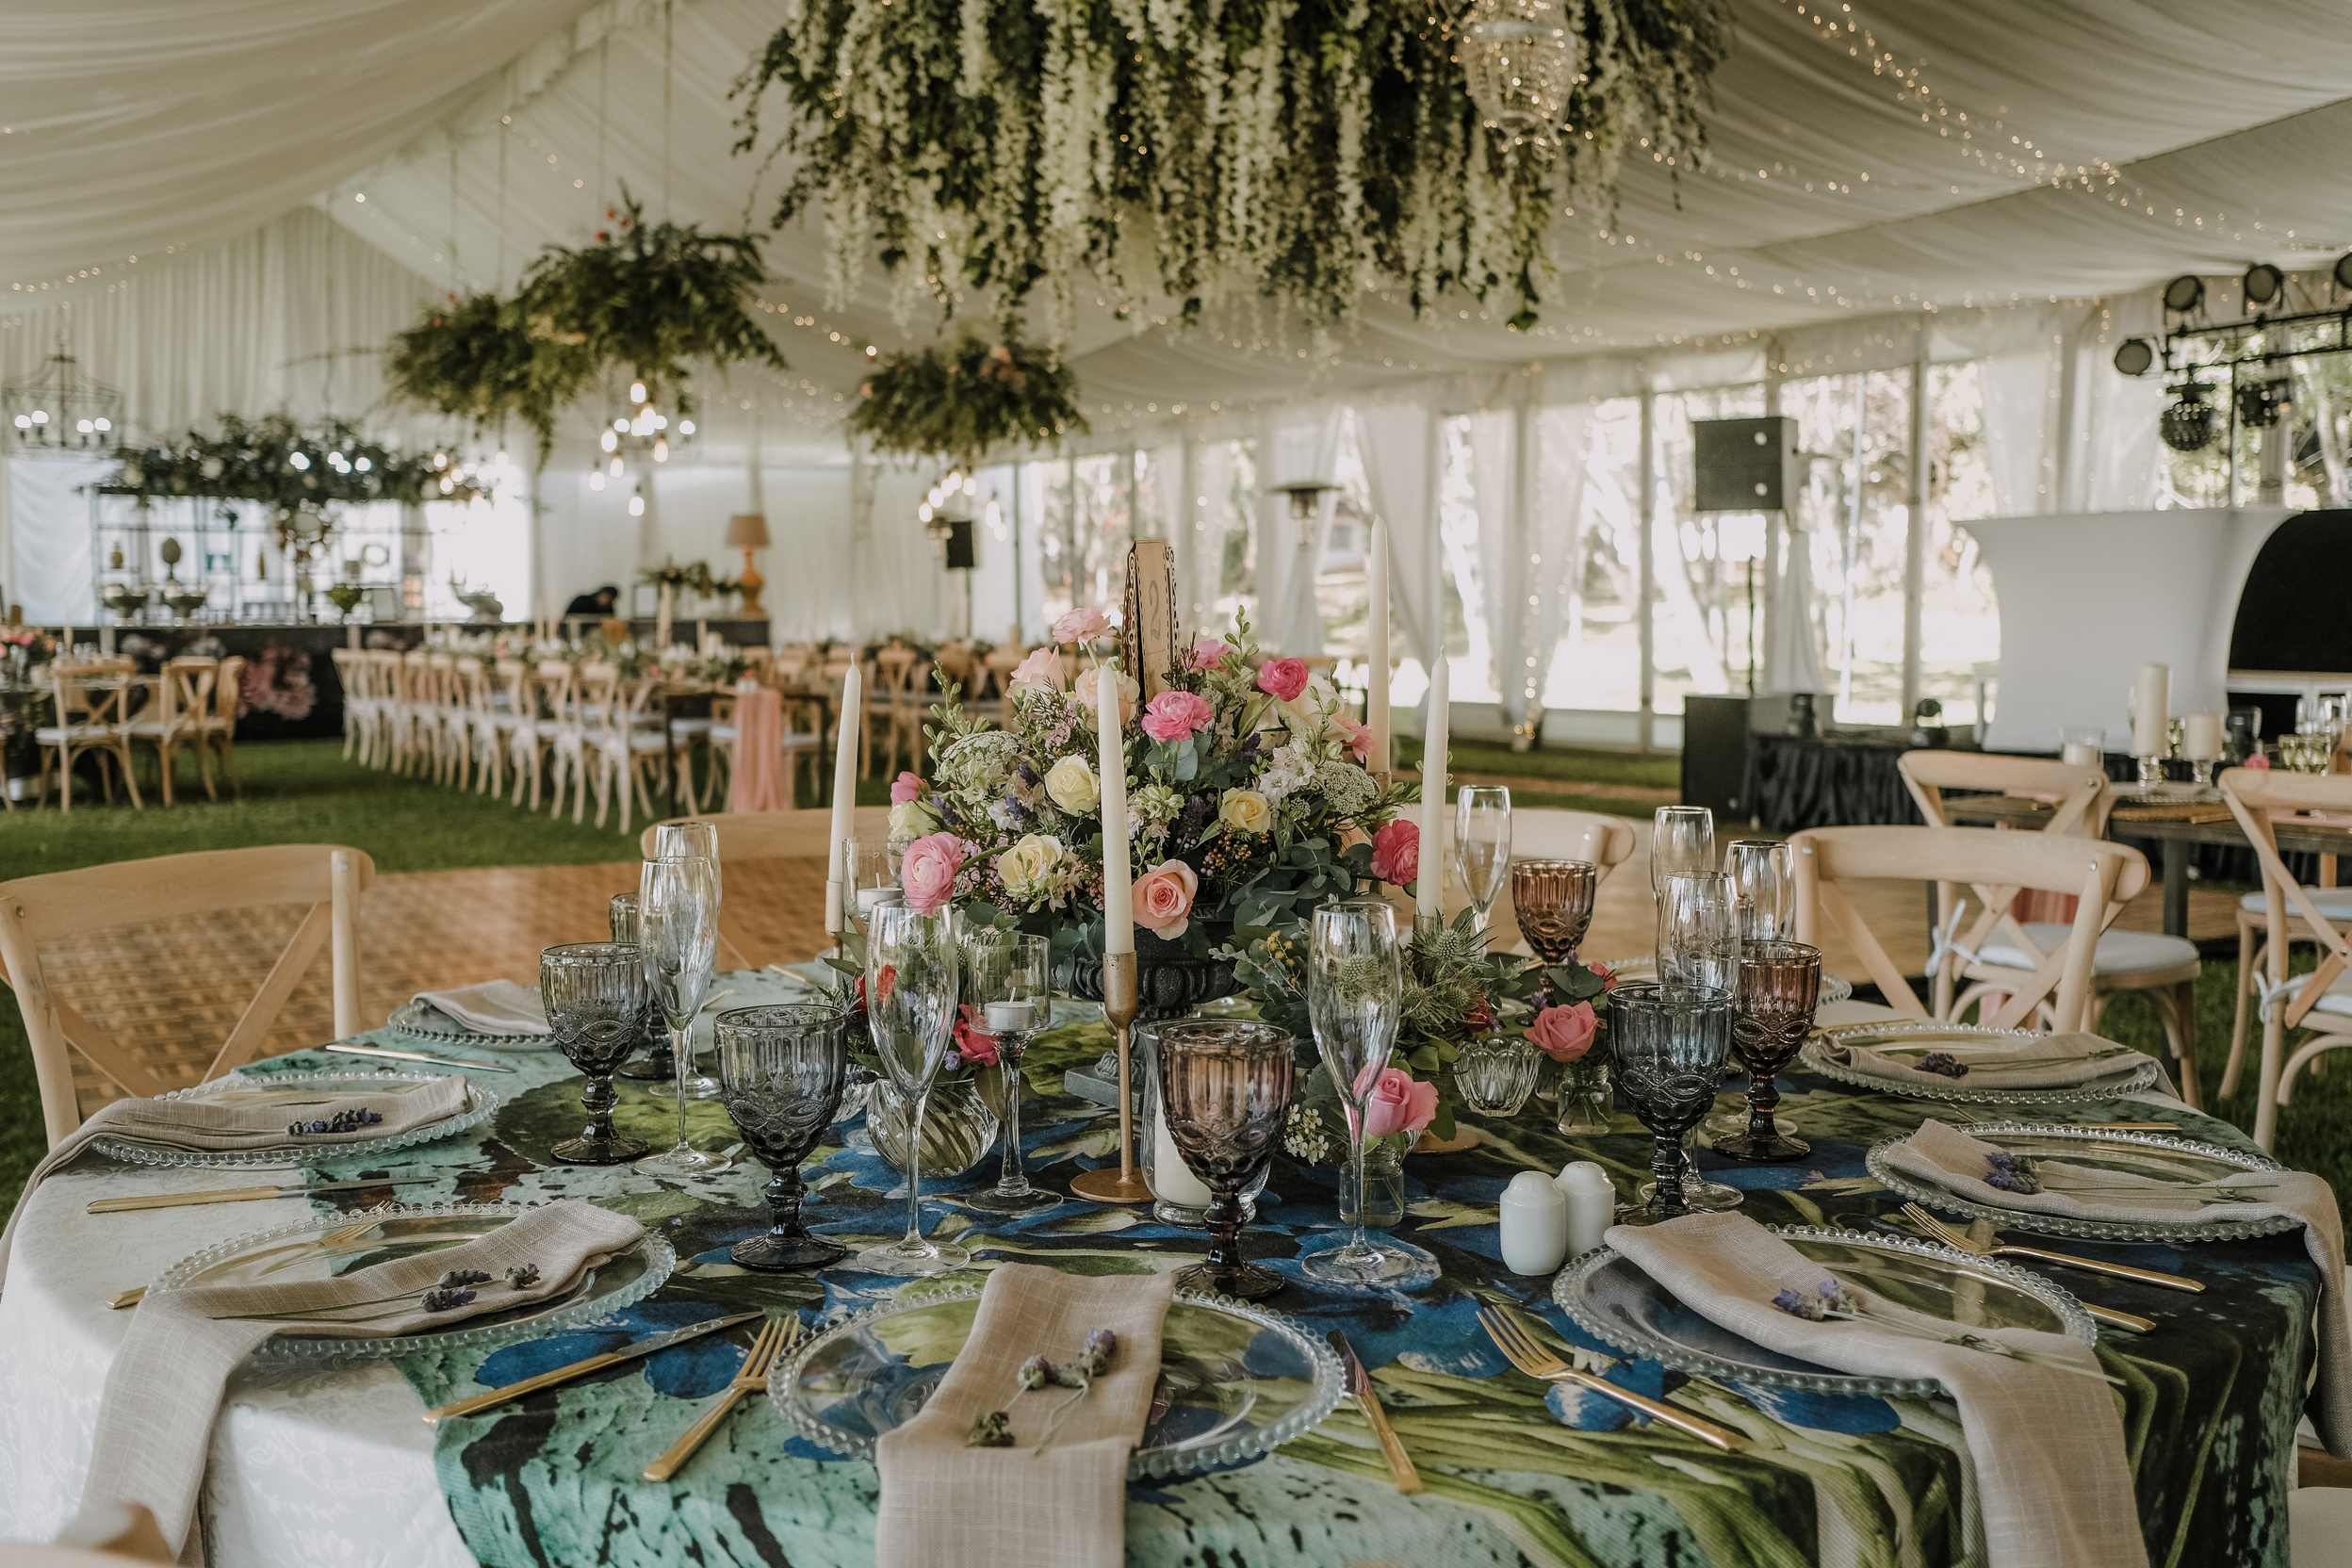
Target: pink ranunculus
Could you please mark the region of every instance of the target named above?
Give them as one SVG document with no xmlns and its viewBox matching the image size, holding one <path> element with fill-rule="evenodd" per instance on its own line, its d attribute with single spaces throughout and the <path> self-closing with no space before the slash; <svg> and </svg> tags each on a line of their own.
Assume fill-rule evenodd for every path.
<svg viewBox="0 0 2352 1568">
<path fill-rule="evenodd" d="M 1154 697 L 1147 706 L 1141 727 L 1152 740 L 1167 743 L 1180 742 L 1215 721 L 1215 710 L 1210 703 L 1197 694 L 1170 688 Z"/>
<path fill-rule="evenodd" d="M 1365 1100 L 1364 1135 L 1370 1138 L 1398 1132 L 1418 1133 L 1429 1125 L 1438 1106 L 1438 1091 L 1435 1083 L 1416 1081 L 1401 1069 L 1385 1068 Z"/>
<path fill-rule="evenodd" d="M 1110 618 L 1102 610 L 1093 607 L 1079 607 L 1067 612 L 1054 622 L 1050 631 L 1053 641 L 1059 645 L 1089 644 L 1102 638 L 1111 628 Z"/>
<path fill-rule="evenodd" d="M 1098 666 L 1083 671 L 1075 683 L 1074 694 L 1090 726 L 1099 710 L 1099 681 L 1105 678 L 1117 680 L 1119 695 L 1119 716 L 1122 727 L 1134 721 L 1140 691 L 1135 679 L 1108 666 Z"/>
<path fill-rule="evenodd" d="M 1401 816 L 1393 820 L 1373 835 L 1372 874 L 1380 881 L 1398 886 L 1413 883 L 1418 874 L 1418 829 L 1416 825 Z"/>
<path fill-rule="evenodd" d="M 919 776 L 911 772 L 902 772 L 890 786 L 890 801 L 893 806 L 904 805 L 918 800 L 923 793 L 923 782 Z"/>
<path fill-rule="evenodd" d="M 1372 731 L 1367 725 L 1358 722 L 1348 715 L 1342 713 L 1334 716 L 1336 725 L 1347 737 L 1347 745 L 1360 762 L 1368 761 L 1373 743 Z"/>
<path fill-rule="evenodd" d="M 1259 671 L 1257 684 L 1261 690 L 1286 702 L 1294 700 L 1305 691 L 1309 681 L 1309 673 L 1304 663 L 1295 657 L 1269 661 L 1262 664 Z"/>
<path fill-rule="evenodd" d="M 2245 760 L 2243 765 L 2249 769 L 2268 771 L 2272 766 L 2267 755 L 2256 753 Z"/>
<path fill-rule="evenodd" d="M 1060 690 L 1064 679 L 1064 669 L 1059 652 L 1054 647 L 1047 646 L 1033 650 L 1014 668 L 1008 678 L 1008 689 L 1015 691 L 1032 688 Z"/>
<path fill-rule="evenodd" d="M 946 906 L 953 893 L 956 877 L 968 853 L 962 841 L 952 832 L 941 831 L 915 841 L 905 851 L 899 878 L 908 907 L 923 916 L 934 915 Z"/>
<path fill-rule="evenodd" d="M 1132 884 L 1133 919 L 1164 939 L 1172 940 L 1182 937 L 1187 929 L 1189 913 L 1198 890 L 1197 877 L 1191 867 L 1180 860 L 1168 859 L 1151 869 Z"/>
<path fill-rule="evenodd" d="M 1590 1002 L 1578 1002 L 1571 1004 L 1547 1007 L 1539 1012 L 1524 1035 L 1554 1060 L 1565 1062 L 1576 1061 L 1587 1054 L 1594 1040 L 1599 1022 Z"/>
<path fill-rule="evenodd" d="M 1218 639 L 1203 637 L 1196 640 L 1187 656 L 1187 667 L 1196 670 L 1205 670 L 1215 668 L 1233 652 L 1231 645 Z"/>
</svg>

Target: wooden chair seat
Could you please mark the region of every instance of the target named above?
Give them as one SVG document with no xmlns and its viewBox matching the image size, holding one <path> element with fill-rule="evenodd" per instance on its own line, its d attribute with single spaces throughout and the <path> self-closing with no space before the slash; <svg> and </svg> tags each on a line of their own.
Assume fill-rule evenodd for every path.
<svg viewBox="0 0 2352 1568">
<path fill-rule="evenodd" d="M 2308 888 L 2290 875 L 2278 849 L 2272 825 L 2276 813 L 2337 813 L 2352 810 L 2352 775 L 2302 775 L 2280 770 L 2230 769 L 2217 781 L 2232 813 L 2253 847 L 2263 875 L 2266 928 L 2312 940 L 2321 948 L 2318 966 L 2308 977 L 2287 977 L 2288 939 L 2268 941 L 2261 978 L 2262 1036 L 2254 1133 L 2257 1143 L 2267 1150 L 2275 1139 L 2277 1109 L 2290 1102 L 2294 1083 L 2302 1069 L 2325 1052 L 2352 1045 L 2352 1004 L 2344 996 L 2352 978 L 2352 940 L 2319 902 L 2325 890 Z M 2234 1039 L 2224 1086 L 2233 1088 L 2241 1072 L 2243 1036 Z M 2289 1054 L 2285 1045 L 2287 1029 L 2311 1030 L 2311 1037 Z"/>
</svg>

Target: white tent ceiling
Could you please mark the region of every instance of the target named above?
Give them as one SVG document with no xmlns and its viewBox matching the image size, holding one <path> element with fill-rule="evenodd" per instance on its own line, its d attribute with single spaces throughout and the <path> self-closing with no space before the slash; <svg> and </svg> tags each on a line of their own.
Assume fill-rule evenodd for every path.
<svg viewBox="0 0 2352 1568">
<path fill-rule="evenodd" d="M 2338 163 L 2352 140 L 2352 34 L 2342 0 L 2213 5 L 2208 0 L 1733 0 L 1736 47 L 1714 80 L 1710 167 L 1696 175 L 1646 164 L 1628 170 L 1621 210 L 1606 231 L 1563 218 L 1556 238 L 1562 270 L 1529 336 L 1466 299 L 1426 322 L 1388 300 L 1368 300 L 1358 327 L 1323 348 L 1253 312 L 1191 335 L 1096 312 L 1072 350 L 1098 428 L 1139 424 L 1276 398 L 1501 371 L 1542 359 L 1729 348 L 1906 313 L 2137 291 L 2182 270 L 2234 273 L 2252 258 L 2319 269 L 2352 241 L 2352 185 Z M 233 237 L 305 201 L 437 288 L 509 282 L 543 243 L 579 243 L 603 222 L 600 192 L 626 181 L 652 211 L 726 230 L 764 220 L 777 179 L 734 153 L 732 82 L 777 21 L 764 0 L 678 0 L 665 161 L 662 8 L 656 0 L 95 0 L 0 15 L 0 312 L 76 301 Z M 878 269 L 841 310 L 823 302 L 823 235 L 799 226 L 773 237 L 767 298 L 792 372 L 739 377 L 728 397 L 758 405 L 766 441 L 824 444 L 865 369 L 862 347 L 922 341 L 936 323 L 895 324 Z"/>
</svg>

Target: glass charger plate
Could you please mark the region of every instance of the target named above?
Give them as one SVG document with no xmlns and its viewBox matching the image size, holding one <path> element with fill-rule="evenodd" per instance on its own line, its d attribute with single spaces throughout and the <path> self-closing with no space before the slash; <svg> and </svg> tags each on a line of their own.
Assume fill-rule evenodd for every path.
<svg viewBox="0 0 2352 1568">
<path fill-rule="evenodd" d="M 1967 1079 L 1953 1080 L 1951 1088 L 1881 1077 L 1829 1060 L 1820 1050 L 1823 1039 L 1867 1047 L 1876 1040 L 1898 1040 L 1907 1044 L 1944 1038 L 1979 1044 L 1988 1039 L 2037 1037 L 2039 1031 L 1990 1028 L 1921 1020 L 1903 1020 L 1840 1025 L 1820 1030 L 1802 1046 L 1796 1062 L 1804 1069 L 1842 1083 L 1904 1097 L 1966 1103 L 2055 1104 L 2097 1102 L 2156 1086 L 2159 1068 L 2154 1059 L 2145 1056 L 2108 1078 L 2070 1087 L 1968 1087 Z"/>
<path fill-rule="evenodd" d="M 1812 1393 L 1927 1398 L 1946 1392 L 1936 1379 L 1854 1376 L 1766 1348 L 1716 1324 L 1684 1305 L 1621 1253 L 1605 1247 L 1576 1260 L 1554 1279 L 1554 1299 L 1576 1324 L 1630 1358 L 1658 1361 L 1671 1368 L 1721 1380 L 1761 1384 Z M 1972 1258 L 1929 1242 L 1820 1229 L 1774 1226 L 1772 1232 L 1838 1278 L 1904 1307 L 1971 1328 L 2019 1327 L 2064 1334 L 2088 1346 L 2098 1340 L 2094 1322 L 2071 1295 L 2042 1278 L 1997 1260 Z"/>
<path fill-rule="evenodd" d="M 1129 1478 L 1188 1474 L 1256 1457 L 1307 1432 L 1331 1413 L 1345 1386 L 1335 1352 L 1294 1319 L 1230 1298 L 1188 1292 L 1176 1295 L 1165 1323 L 1160 1380 L 1147 1428 L 1128 1465 Z M 769 1398 L 794 1431 L 830 1451 L 871 1460 L 878 1436 L 906 1422 L 922 1409 L 969 1336 L 981 1292 L 979 1285 L 957 1285 L 932 1292 L 919 1300 L 874 1307 L 832 1326 L 808 1342 L 769 1381 Z"/>
<path fill-rule="evenodd" d="M 286 1284 L 338 1277 L 360 1268 L 475 1241 L 531 1211 L 517 1204 L 385 1205 L 355 1216 L 328 1216 L 243 1236 L 188 1256 L 165 1273 L 150 1292 L 224 1284 Z M 670 1243 L 649 1232 L 638 1245 L 582 1274 L 568 1292 L 507 1312 L 472 1316 L 436 1332 L 388 1337 L 358 1337 L 279 1332 L 253 1352 L 257 1357 L 279 1360 L 339 1357 L 377 1357 L 484 1345 L 526 1334 L 545 1334 L 618 1312 L 649 1295 L 666 1281 L 677 1262 Z"/>
<path fill-rule="evenodd" d="M 406 1037 L 437 1044 L 477 1046 L 505 1050 L 551 1050 L 553 1036 L 502 1036 L 475 1031 L 429 1004 L 414 999 L 394 1009 L 387 1019 L 387 1027 Z"/>
<path fill-rule="evenodd" d="M 2267 1157 L 2197 1140 L 2162 1135 L 2097 1131 L 2057 1124 L 1999 1123 L 1964 1128 L 1968 1135 L 2023 1155 L 2061 1159 L 2072 1165 L 2150 1177 L 2205 1181 L 2246 1171 L 2282 1171 L 2288 1168 Z M 1981 1204 L 1889 1168 L 1885 1155 L 1900 1138 L 1874 1144 L 1865 1157 L 1870 1173 L 1893 1191 L 1936 1210 L 2042 1234 L 2090 1240 L 2182 1242 L 2246 1239 L 2296 1229 L 2302 1221 L 2288 1214 L 2239 1221 L 2196 1222 L 2110 1221 L 2057 1216 Z"/>
<path fill-rule="evenodd" d="M 1602 961 L 1604 965 L 1622 980 L 1629 982 L 1648 982 L 1656 979 L 1656 960 L 1651 956 Z M 1853 985 L 1841 976 L 1823 971 L 1816 1005 L 1826 1006 L 1852 1000 Z"/>
<path fill-rule="evenodd" d="M 468 1106 L 454 1116 L 382 1137 L 228 1151 L 187 1151 L 101 1135 L 90 1147 L 108 1157 L 135 1164 L 162 1167 L 284 1168 L 368 1157 L 456 1135 L 485 1122 L 499 1106 L 496 1092 L 480 1084 L 468 1082 Z M 161 1096 L 163 1102 L 203 1101 L 241 1104 L 285 1103 L 290 1110 L 302 1102 L 344 1098 L 358 1094 L 400 1095 L 439 1080 L 437 1075 L 406 1072 L 350 1071 L 222 1078 Z"/>
</svg>

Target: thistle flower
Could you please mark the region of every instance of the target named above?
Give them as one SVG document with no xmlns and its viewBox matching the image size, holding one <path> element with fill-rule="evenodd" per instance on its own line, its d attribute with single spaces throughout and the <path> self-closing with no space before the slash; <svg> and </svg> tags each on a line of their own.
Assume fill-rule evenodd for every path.
<svg viewBox="0 0 2352 1568">
<path fill-rule="evenodd" d="M 1917 1066 L 1921 1071 L 1956 1079 L 1967 1075 L 1969 1070 L 1968 1066 L 1959 1062 L 1951 1054 L 1938 1052 L 1922 1054 Z"/>
</svg>

